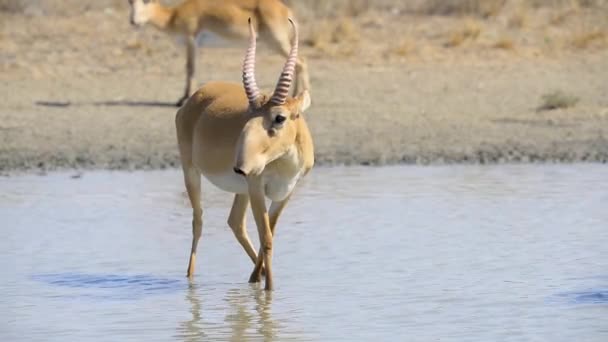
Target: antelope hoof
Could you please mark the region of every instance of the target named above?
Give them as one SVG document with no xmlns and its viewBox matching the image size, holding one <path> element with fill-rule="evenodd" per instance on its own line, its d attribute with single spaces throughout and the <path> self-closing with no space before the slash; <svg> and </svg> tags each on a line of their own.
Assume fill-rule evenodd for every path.
<svg viewBox="0 0 608 342">
<path fill-rule="evenodd" d="M 249 283 L 259 283 L 261 278 L 260 272 L 258 272 L 255 270 L 254 270 L 251 275 L 249 279 Z"/>
<path fill-rule="evenodd" d="M 186 277 L 189 279 L 192 279 L 194 275 L 194 270 L 190 267 L 188 267 L 188 269 L 186 273 Z"/>
</svg>

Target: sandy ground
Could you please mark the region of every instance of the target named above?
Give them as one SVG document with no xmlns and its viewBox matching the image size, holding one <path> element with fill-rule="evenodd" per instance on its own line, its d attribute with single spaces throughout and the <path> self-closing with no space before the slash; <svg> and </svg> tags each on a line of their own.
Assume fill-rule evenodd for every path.
<svg viewBox="0 0 608 342">
<path fill-rule="evenodd" d="M 305 22 L 304 54 L 308 58 L 311 71 L 313 105 L 306 115 L 316 144 L 316 159 L 319 164 L 464 163 L 608 161 L 608 52 L 604 35 L 579 49 L 569 40 L 575 30 L 539 24 L 537 19 L 523 28 L 505 30 L 507 19 L 493 23 L 479 20 L 375 14 L 339 23 L 331 28 L 342 32 L 338 38 L 318 37 L 317 26 Z M 184 53 L 174 39 L 150 28 L 135 31 L 128 24 L 126 12 L 121 8 L 87 12 L 81 16 L 0 14 L 0 172 L 73 168 L 125 169 L 178 167 L 179 163 L 174 126 L 175 107 L 168 106 L 180 96 L 184 77 Z M 239 81 L 243 46 L 235 43 L 198 49 L 197 82 L 220 79 Z M 258 83 L 267 90 L 274 84 L 284 60 L 267 52 L 260 44 L 258 58 Z M 539 112 L 542 95 L 558 90 L 580 99 L 574 107 Z M 479 28 L 480 36 L 460 43 L 459 30 L 474 31 Z M 596 19 L 584 16 L 583 23 Z M 507 39 L 511 44 L 496 44 Z"/>
</svg>

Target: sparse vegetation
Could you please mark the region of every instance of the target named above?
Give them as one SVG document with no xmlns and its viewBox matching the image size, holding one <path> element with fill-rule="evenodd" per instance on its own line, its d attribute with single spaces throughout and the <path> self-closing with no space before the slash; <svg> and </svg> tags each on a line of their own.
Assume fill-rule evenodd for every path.
<svg viewBox="0 0 608 342">
<path fill-rule="evenodd" d="M 289 5 L 295 8 L 300 17 L 317 18 L 335 18 L 343 16 L 350 16 L 355 17 L 365 14 L 370 11 L 396 11 L 401 13 L 408 12 L 416 14 L 473 16 L 487 18 L 497 16 L 512 1 L 504 0 L 283 0 Z M 54 14 L 67 14 L 66 9 L 76 13 L 92 9 L 109 8 L 118 8 L 123 9 L 127 8 L 127 0 L 99 0 L 93 1 L 71 0 L 0 0 L 0 11 L 11 12 L 20 12 L 29 6 L 42 8 Z M 608 0 L 520 0 L 522 7 L 531 8 L 545 7 L 560 8 L 568 7 L 572 8 L 576 7 L 587 8 L 608 6 Z M 171 4 L 178 3 L 182 0 L 160 0 L 164 3 Z"/>
<path fill-rule="evenodd" d="M 567 94 L 564 92 L 559 90 L 546 94 L 542 96 L 542 104 L 538 107 L 538 111 L 542 111 L 560 109 L 573 107 L 578 103 L 580 99 L 575 96 Z"/>
<path fill-rule="evenodd" d="M 427 0 L 421 7 L 421 12 L 426 14 L 439 15 L 466 15 L 483 17 L 484 18 L 496 16 L 505 4 L 506 0 Z"/>
<path fill-rule="evenodd" d="M 371 0 L 335 0 L 331 1 L 321 0 L 309 0 L 307 1 L 287 1 L 291 6 L 306 7 L 302 9 L 315 16 L 335 17 L 342 16 L 357 16 L 368 11 L 371 6 Z"/>
<path fill-rule="evenodd" d="M 494 43 L 492 46 L 493 47 L 497 49 L 508 50 L 513 50 L 515 49 L 515 45 L 512 39 L 507 37 L 503 37 Z"/>
<path fill-rule="evenodd" d="M 99 0 L 93 1 L 71 0 L 0 0 L 0 12 L 6 12 L 16 14 L 26 12 L 29 8 L 39 13 L 58 15 L 64 15 L 81 14 L 86 11 L 95 10 L 99 10 L 108 8 L 119 9 L 125 9 L 129 6 L 126 0 Z"/>
<path fill-rule="evenodd" d="M 451 58 L 450 54 L 473 53 L 474 48 L 510 51 L 517 50 L 517 56 L 558 56 L 565 51 L 584 50 L 595 52 L 608 47 L 608 23 L 605 19 L 608 14 L 608 0 L 372 0 L 283 0 L 294 9 L 302 28 L 302 42 L 315 50 L 316 56 L 339 56 L 356 55 L 368 61 L 390 55 L 403 57 L 415 52 L 423 60 Z M 120 16 L 122 20 L 121 25 L 127 26 L 126 14 L 129 8 L 125 0 L 98 0 L 94 1 L 70 0 L 0 0 L 0 11 L 12 15 L 21 13 L 75 18 L 87 12 L 92 15 L 106 14 L 114 19 Z M 150 47 L 127 43 L 122 48 L 133 51 L 148 51 Z M 179 3 L 183 0 L 159 0 L 167 4 Z M 455 48 L 447 52 L 444 47 Z M 455 49 L 464 46 L 468 48 Z"/>
<path fill-rule="evenodd" d="M 332 33 L 333 31 L 329 22 L 327 21 L 321 21 L 312 29 L 307 38 L 304 42 L 308 45 L 318 49 L 326 47 L 332 40 Z"/>
<path fill-rule="evenodd" d="M 333 31 L 332 41 L 338 43 L 344 41 L 352 43 L 360 41 L 360 34 L 357 26 L 351 19 L 344 17 L 338 20 Z"/>
<path fill-rule="evenodd" d="M 17 13 L 19 13 L 23 11 L 25 7 L 25 3 L 21 0 L 0 0 L 0 12 Z"/>
<path fill-rule="evenodd" d="M 357 44 L 360 39 L 360 34 L 358 28 L 349 17 L 344 17 L 337 20 L 323 20 L 318 23 L 311 32 L 308 38 L 304 42 L 324 53 L 328 53 L 332 55 L 341 54 L 339 55 L 348 56 L 354 54 Z M 331 45 L 337 45 L 337 47 L 333 49 L 330 48 Z"/>
<path fill-rule="evenodd" d="M 579 49 L 586 49 L 590 47 L 595 44 L 597 44 L 606 47 L 608 40 L 608 35 L 603 31 L 593 31 L 580 33 L 575 34 L 571 40 L 571 44 L 574 48 Z"/>
<path fill-rule="evenodd" d="M 566 6 L 577 7 L 590 7 L 603 6 L 607 4 L 607 0 L 528 0 L 530 6 L 535 7 L 562 7 Z"/>
<path fill-rule="evenodd" d="M 508 24 L 509 27 L 514 28 L 520 29 L 526 26 L 527 26 L 528 20 L 528 14 L 526 9 L 522 6 L 521 6 L 513 13 L 509 19 Z"/>
<path fill-rule="evenodd" d="M 394 47 L 390 49 L 389 54 L 393 54 L 398 56 L 403 57 L 410 55 L 414 52 L 416 51 L 416 41 L 411 38 L 405 38 L 399 43 Z"/>
<path fill-rule="evenodd" d="M 480 24 L 477 20 L 468 19 L 464 21 L 462 26 L 449 34 L 449 38 L 445 44 L 446 47 L 456 47 L 461 45 L 467 40 L 473 41 L 477 39 L 481 33 L 482 29 Z"/>
<path fill-rule="evenodd" d="M 555 14 L 551 17 L 549 21 L 551 25 L 555 25 L 556 26 L 561 25 L 566 22 L 568 18 L 575 15 L 578 11 L 577 7 L 572 7 L 565 10 L 563 10 Z"/>
</svg>

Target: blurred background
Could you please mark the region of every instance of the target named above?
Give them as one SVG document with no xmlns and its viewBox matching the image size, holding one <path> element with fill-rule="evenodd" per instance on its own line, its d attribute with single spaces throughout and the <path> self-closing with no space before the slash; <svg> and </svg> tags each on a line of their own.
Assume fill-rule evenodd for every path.
<svg viewBox="0 0 608 342">
<path fill-rule="evenodd" d="M 294 10 L 301 25 L 302 54 L 309 60 L 314 104 L 308 116 L 317 141 L 318 163 L 363 164 L 469 162 L 607 160 L 608 74 L 608 1 L 598 0 L 372 0 L 286 1 Z M 127 0 L 0 0 L 0 67 L 1 93 L 0 170 L 66 167 L 154 168 L 178 165 L 173 124 L 175 109 L 167 106 L 181 95 L 185 74 L 185 49 L 179 40 L 149 26 L 136 29 L 129 24 Z M 200 38 L 195 77 L 198 84 L 217 79 L 239 81 L 244 44 L 218 40 L 206 33 Z M 260 46 L 258 56 L 258 78 L 264 88 L 272 88 L 283 60 Z M 167 6 L 179 1 L 162 0 Z"/>
<path fill-rule="evenodd" d="M 368 62 L 405 59 L 419 59 L 428 60 L 446 58 L 454 53 L 481 52 L 492 49 L 519 55 L 553 55 L 561 53 L 603 49 L 607 47 L 608 0 L 418 0 L 336 0 L 330 1 L 312 0 L 284 1 L 294 10 L 302 25 L 304 43 L 312 48 L 308 53 L 315 57 L 351 58 Z M 0 0 L 3 25 L 3 47 L 6 54 L 17 53 L 20 46 L 37 42 L 44 46 L 45 39 L 58 50 L 72 49 L 76 51 L 90 43 L 115 55 L 127 54 L 136 57 L 166 49 L 165 45 L 147 38 L 160 38 L 154 30 L 146 36 L 134 36 L 128 24 L 128 4 L 126 0 L 79 1 L 75 0 Z M 119 67 L 120 61 L 106 60 L 107 67 Z M 61 41 L 65 46 L 57 46 L 53 36 L 63 34 Z M 3 68 L 14 67 L 9 58 L 2 61 Z M 176 4 L 181 1 L 163 0 L 164 5 Z M 23 63 L 37 61 L 29 56 Z M 128 59 L 121 58 L 123 63 L 131 63 Z"/>
</svg>

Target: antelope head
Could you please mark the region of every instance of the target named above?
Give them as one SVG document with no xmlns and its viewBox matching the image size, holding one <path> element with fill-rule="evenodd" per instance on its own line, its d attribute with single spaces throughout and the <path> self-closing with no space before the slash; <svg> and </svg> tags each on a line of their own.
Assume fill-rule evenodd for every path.
<svg viewBox="0 0 608 342">
<path fill-rule="evenodd" d="M 134 26 L 141 26 L 145 24 L 149 21 L 153 14 L 154 6 L 158 5 L 158 0 L 128 0 L 130 7 L 130 23 Z"/>
<path fill-rule="evenodd" d="M 291 50 L 271 98 L 261 94 L 255 80 L 255 67 L 256 35 L 250 18 L 249 23 L 250 38 L 248 49 L 243 64 L 243 83 L 249 103 L 248 115 L 250 116 L 241 133 L 236 146 L 236 160 L 234 170 L 237 173 L 247 177 L 260 175 L 268 164 L 280 158 L 290 152 L 296 141 L 300 116 L 311 104 L 311 99 L 307 89 L 295 97 L 288 97 L 289 89 L 292 82 L 296 64 L 298 49 L 298 35 L 297 28 L 293 21 L 289 19 L 294 29 L 294 35 Z"/>
</svg>

